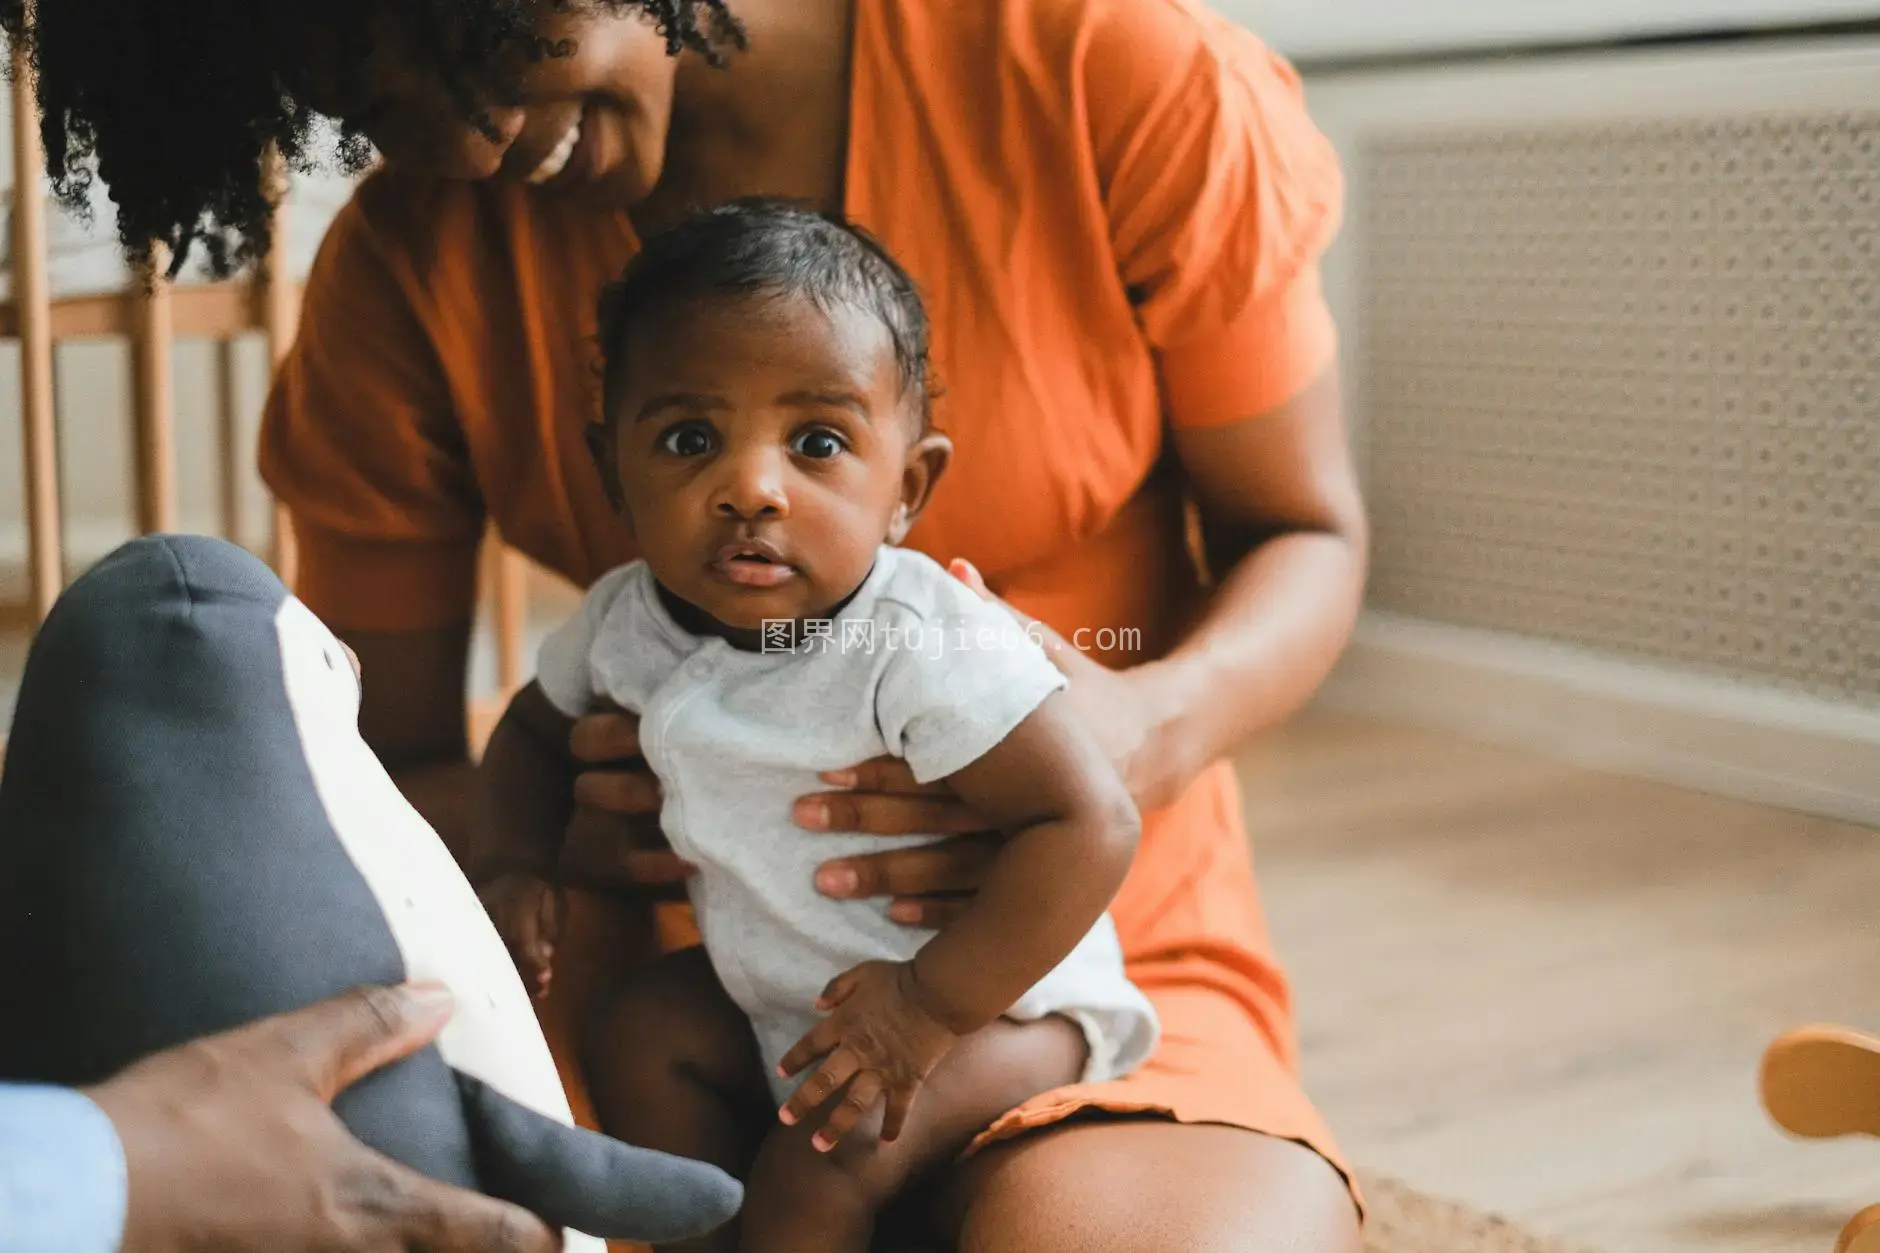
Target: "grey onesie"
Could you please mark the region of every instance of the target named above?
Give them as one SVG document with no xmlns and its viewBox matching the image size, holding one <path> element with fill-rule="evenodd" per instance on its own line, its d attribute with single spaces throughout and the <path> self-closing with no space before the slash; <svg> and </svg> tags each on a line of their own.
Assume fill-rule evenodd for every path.
<svg viewBox="0 0 1880 1253">
<path fill-rule="evenodd" d="M 663 786 L 662 829 L 680 855 L 700 868 L 689 890 L 705 948 L 725 989 L 752 1020 L 773 1090 L 782 1101 L 799 1081 L 775 1078 L 776 1062 L 819 1019 L 813 1003 L 832 977 L 867 960 L 908 961 L 931 934 L 890 921 L 884 901 L 831 901 L 812 885 L 816 867 L 832 858 L 931 842 L 932 836 L 810 835 L 790 818 L 795 800 L 826 788 L 817 775 L 888 753 L 905 759 L 918 781 L 944 778 L 986 754 L 1065 682 L 1041 649 L 1000 607 L 985 603 L 932 559 L 885 545 L 865 583 L 831 621 L 767 629 L 764 649 L 754 652 L 684 631 L 667 612 L 643 561 L 612 570 L 591 588 L 579 613 L 545 642 L 537 678 L 551 703 L 572 718 L 609 704 L 640 715 L 642 751 Z M 1153 1051 L 1160 1031 L 1151 1005 L 1126 976 L 1114 927 L 1107 913 L 1071 954 L 1006 1013 L 1018 1021 L 1059 1013 L 1079 1023 L 1090 1045 L 1085 1083 L 1115 1078 L 1134 1069 Z"/>
</svg>

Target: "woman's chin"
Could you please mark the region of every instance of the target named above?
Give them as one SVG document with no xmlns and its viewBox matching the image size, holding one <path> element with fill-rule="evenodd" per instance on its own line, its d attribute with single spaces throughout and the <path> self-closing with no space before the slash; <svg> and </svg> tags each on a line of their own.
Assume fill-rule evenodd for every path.
<svg viewBox="0 0 1880 1253">
<path fill-rule="evenodd" d="M 622 151 L 612 136 L 596 139 L 604 148 L 595 158 L 601 167 L 594 176 L 570 189 L 570 194 L 600 206 L 623 211 L 635 209 L 651 195 L 663 171 L 663 153 L 643 158 L 636 150 Z"/>
</svg>

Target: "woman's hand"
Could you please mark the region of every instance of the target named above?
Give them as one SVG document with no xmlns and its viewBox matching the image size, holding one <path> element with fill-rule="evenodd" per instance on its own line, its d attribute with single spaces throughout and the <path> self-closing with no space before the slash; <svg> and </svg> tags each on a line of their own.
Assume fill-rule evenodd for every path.
<svg viewBox="0 0 1880 1253">
<path fill-rule="evenodd" d="M 890 898 L 889 917 L 914 928 L 940 928 L 958 914 L 985 877 L 1005 838 L 942 783 L 918 784 L 901 760 L 885 756 L 821 776 L 831 790 L 800 798 L 793 813 L 798 825 L 811 832 L 886 835 L 929 834 L 947 837 L 933 844 L 829 861 L 818 870 L 816 888 L 833 899 Z M 694 869 L 673 853 L 657 826 L 659 783 L 639 758 L 638 718 L 626 713 L 592 715 L 577 723 L 571 741 L 575 757 L 593 767 L 577 779 L 578 812 L 565 845 L 562 872 L 567 882 L 673 896 Z M 1153 664 L 1120 672 L 1101 665 L 1046 626 L 999 602 L 1019 619 L 1069 680 L 1068 695 L 1110 755 L 1140 809 L 1147 811 L 1174 801 L 1198 771 L 1163 733 L 1172 717 L 1156 694 Z M 970 563 L 954 561 L 952 572 L 985 599 L 997 601 Z"/>
<path fill-rule="evenodd" d="M 884 759 L 824 777 L 837 791 L 801 800 L 795 816 L 809 830 L 896 834 L 925 833 L 959 836 L 927 847 L 830 862 L 821 868 L 816 885 L 827 895 L 840 899 L 891 897 L 890 916 L 904 925 L 934 929 L 953 916 L 984 877 L 1002 839 L 941 785 L 918 786 L 902 761 Z M 589 767 L 576 781 L 577 813 L 569 828 L 558 873 L 564 883 L 658 898 L 679 898 L 694 868 L 674 853 L 657 825 L 661 798 L 658 782 L 640 757 L 637 717 L 622 711 L 588 716 L 576 722 L 570 741 L 574 756 Z"/>
<path fill-rule="evenodd" d="M 901 759 L 884 757 L 820 776 L 836 790 L 800 798 L 795 807 L 795 821 L 810 832 L 888 835 L 930 834 L 949 837 L 930 844 L 825 862 L 815 878 L 818 890 L 834 899 L 890 898 L 889 917 L 909 927 L 936 929 L 951 921 L 982 882 L 1005 837 L 941 783 L 919 784 Z"/>
<path fill-rule="evenodd" d="M 801 798 L 794 813 L 798 824 L 812 831 L 885 835 L 932 833 L 955 837 L 928 846 L 833 861 L 821 867 L 816 886 L 827 895 L 844 900 L 891 896 L 890 917 L 909 926 L 940 927 L 957 914 L 981 883 L 1004 838 L 942 783 L 917 784 L 903 761 L 885 756 L 821 778 L 837 790 Z M 984 598 L 999 604 L 1018 619 L 1069 681 L 1068 696 L 1111 757 L 1140 810 L 1148 811 L 1174 801 L 1199 769 L 1185 761 L 1162 730 L 1169 723 L 1156 696 L 1152 665 L 1119 672 L 1102 666 L 1050 628 L 997 601 L 970 563 L 954 561 L 951 572 Z"/>
<path fill-rule="evenodd" d="M 570 736 L 571 754 L 587 768 L 575 780 L 575 797 L 578 808 L 568 830 L 558 871 L 563 883 L 660 899 L 679 899 L 694 868 L 673 852 L 658 823 L 662 799 L 659 783 L 640 755 L 638 716 L 623 712 L 608 712 L 579 719 Z"/>
<path fill-rule="evenodd" d="M 957 915 L 984 878 L 1004 838 L 942 783 L 917 784 L 903 761 L 886 756 L 821 776 L 835 791 L 803 797 L 794 810 L 798 824 L 812 831 L 888 835 L 931 833 L 953 837 L 930 845 L 832 861 L 820 868 L 816 883 L 822 893 L 842 900 L 891 896 L 890 917 L 906 925 L 937 929 Z M 1151 666 L 1119 672 L 1100 665 L 1048 627 L 997 601 L 971 563 L 955 560 L 949 569 L 983 598 L 998 603 L 1020 621 L 1069 680 L 1068 695 L 1108 753 L 1140 809 L 1146 811 L 1174 801 L 1199 768 L 1185 762 L 1162 731 L 1169 721 L 1156 697 Z"/>
</svg>

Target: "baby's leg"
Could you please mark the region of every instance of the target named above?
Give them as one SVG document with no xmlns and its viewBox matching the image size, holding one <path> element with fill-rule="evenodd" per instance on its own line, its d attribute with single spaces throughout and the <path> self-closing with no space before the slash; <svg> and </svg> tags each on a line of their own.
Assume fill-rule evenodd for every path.
<svg viewBox="0 0 1880 1253">
<path fill-rule="evenodd" d="M 597 1117 L 605 1133 L 633 1144 L 715 1164 L 740 1178 L 748 1177 L 765 1125 L 776 1118 L 748 1019 L 723 990 L 702 948 L 675 953 L 630 976 L 592 1023 L 585 1046 L 583 1063 Z M 736 1224 L 696 1241 L 664 1247 L 665 1253 L 727 1253 L 736 1247 Z"/>
<path fill-rule="evenodd" d="M 1081 1030 L 1066 1020 L 1054 1017 L 1024 1025 L 1000 1020 L 968 1039 L 945 1060 L 918 1093 L 900 1139 L 885 1145 L 876 1140 L 883 1112 L 878 1108 L 828 1154 L 811 1146 L 816 1119 L 791 1127 L 777 1126 L 765 1140 L 748 1181 L 739 1253 L 868 1253 L 877 1214 L 909 1184 L 947 1164 L 995 1118 L 1038 1094 L 1077 1081 L 1085 1064 L 1086 1046 Z"/>
</svg>

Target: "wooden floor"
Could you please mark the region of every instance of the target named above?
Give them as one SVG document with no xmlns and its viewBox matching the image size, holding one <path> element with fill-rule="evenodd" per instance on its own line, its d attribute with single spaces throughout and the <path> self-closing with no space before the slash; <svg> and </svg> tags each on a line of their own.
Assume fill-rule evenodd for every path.
<svg viewBox="0 0 1880 1253">
<path fill-rule="evenodd" d="M 1818 1018 L 1880 1027 L 1880 832 L 1586 771 L 1429 732 L 1313 716 L 1273 738 L 1246 758 L 1247 799 L 1270 920 L 1295 981 L 1307 1082 L 1354 1162 L 1608 1253 L 1830 1253 L 1839 1227 L 1857 1208 L 1880 1200 L 1880 1141 L 1809 1143 L 1788 1140 L 1761 1115 L 1754 1083 L 1761 1047 L 1783 1027 Z"/>
</svg>

